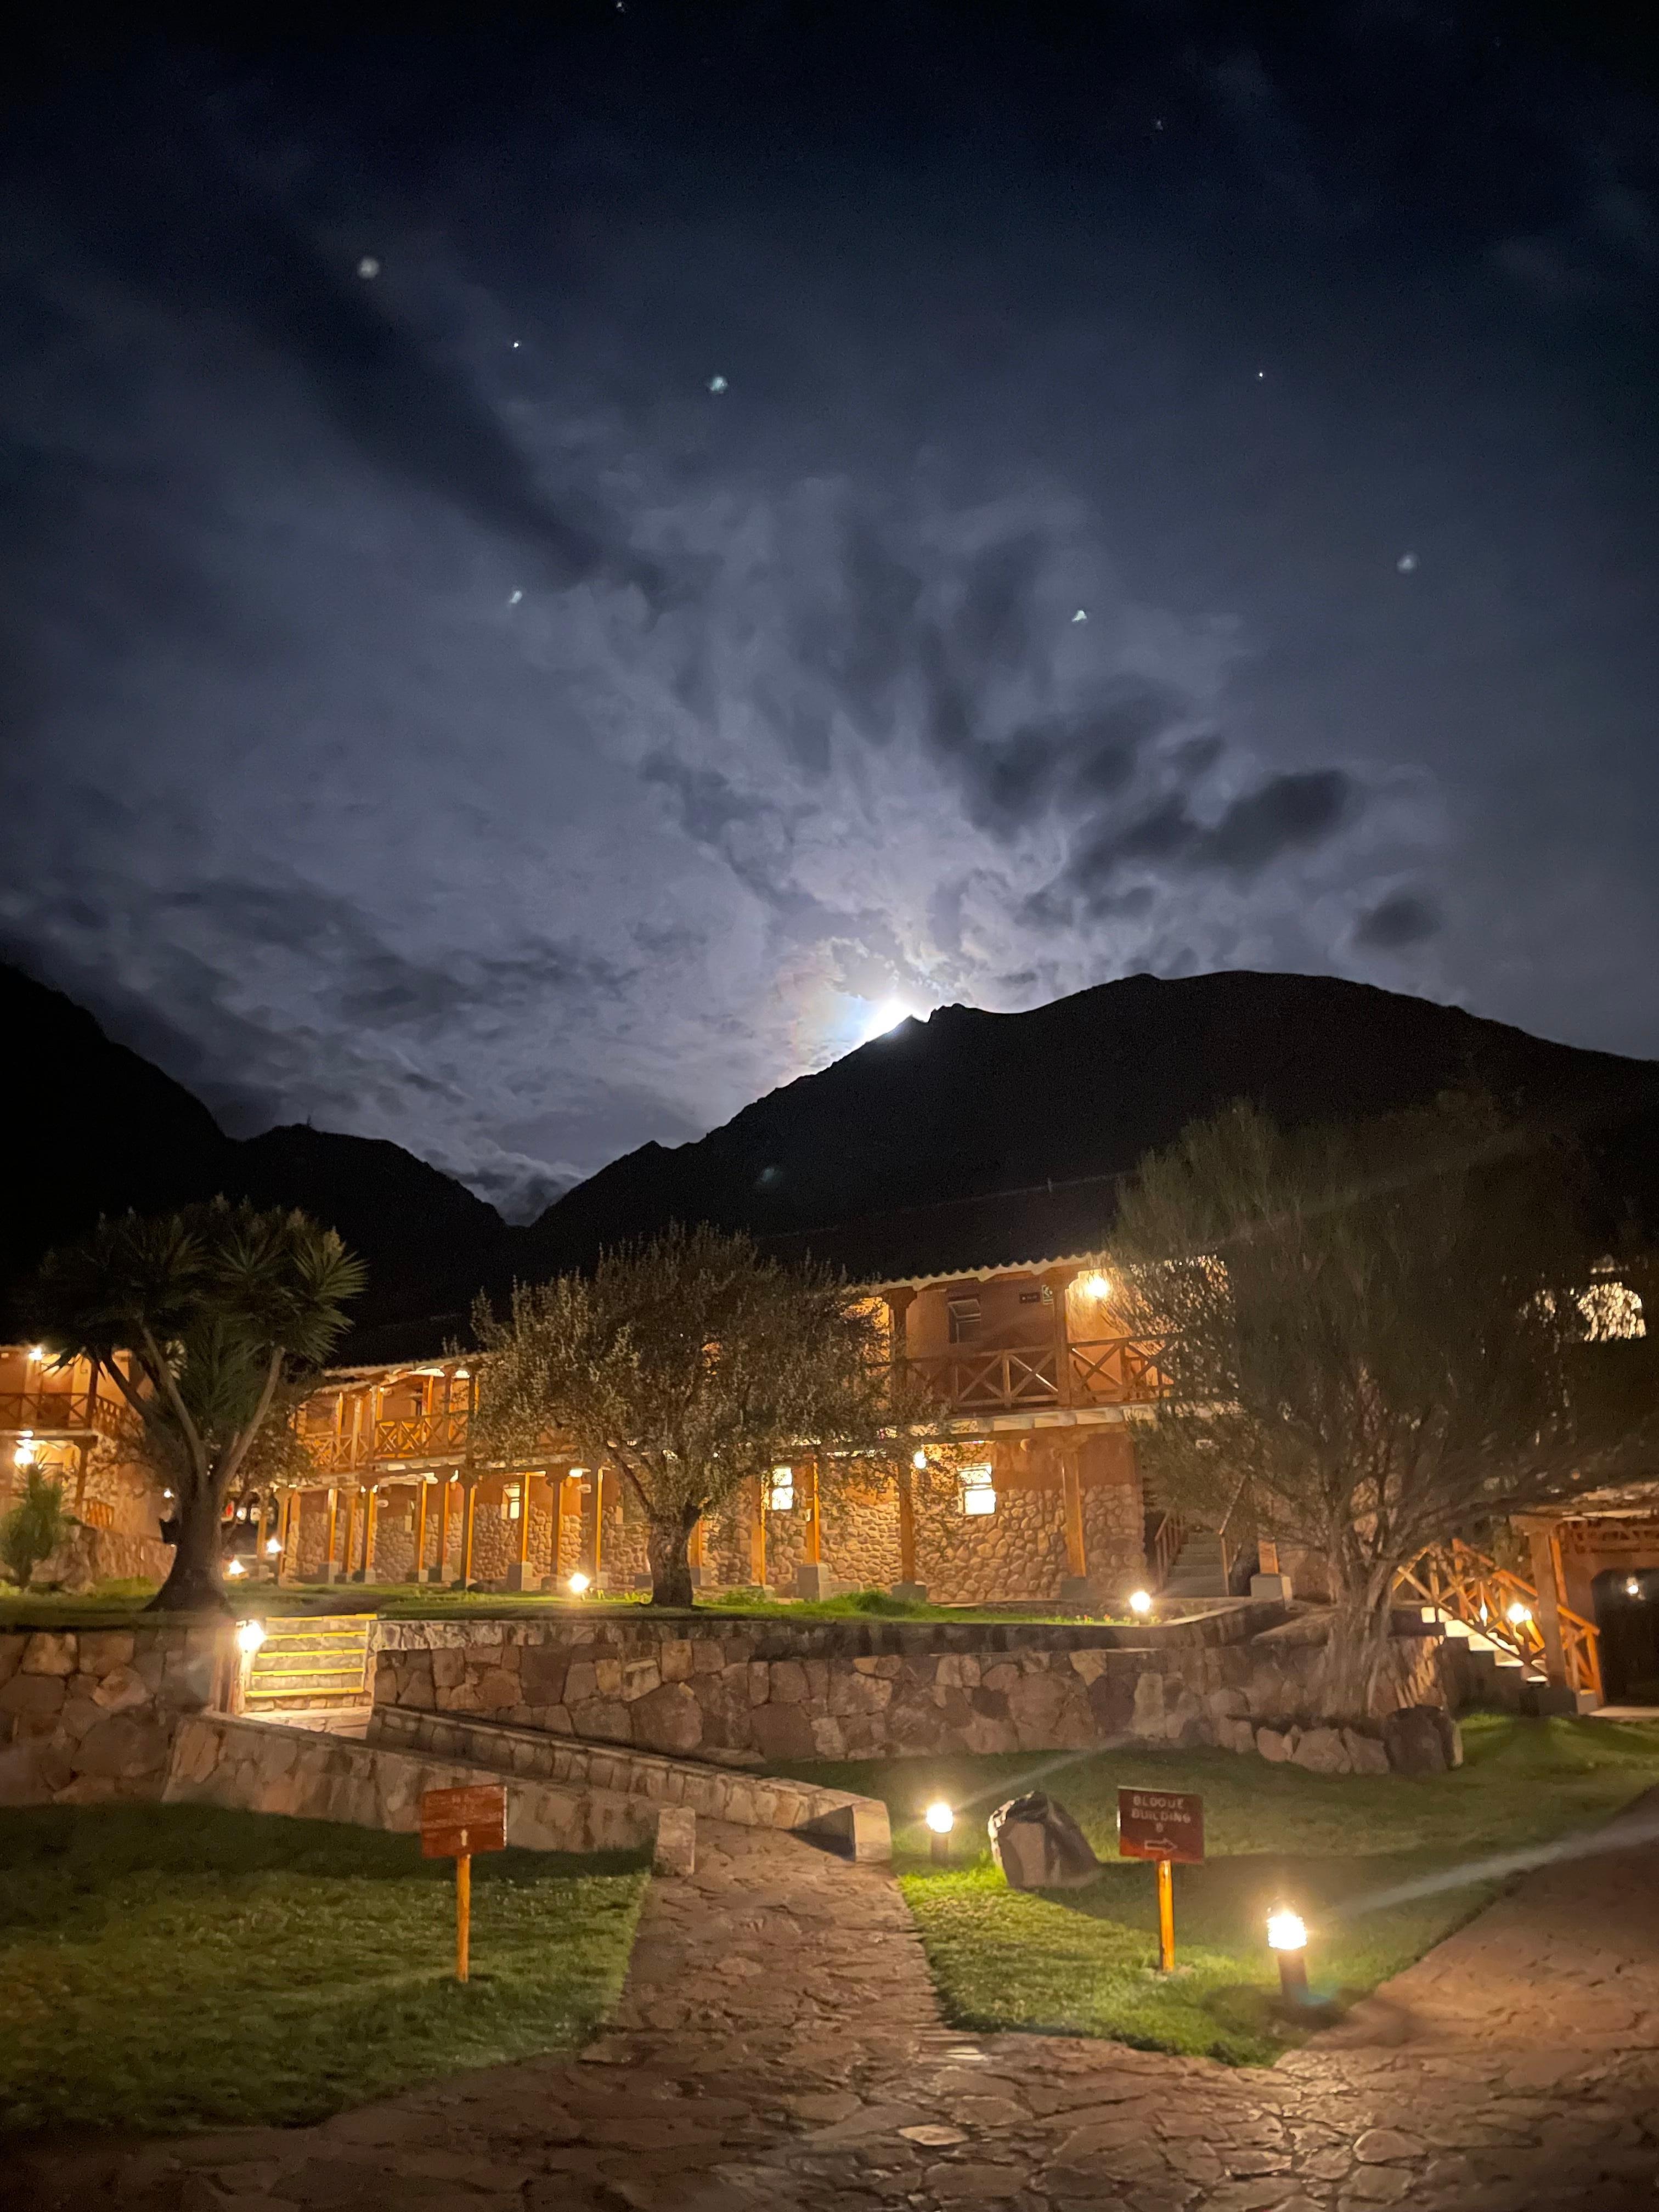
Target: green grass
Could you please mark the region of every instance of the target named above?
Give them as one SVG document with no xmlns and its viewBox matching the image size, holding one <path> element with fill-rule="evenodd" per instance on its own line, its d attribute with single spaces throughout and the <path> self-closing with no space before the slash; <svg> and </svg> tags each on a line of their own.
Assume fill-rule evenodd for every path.
<svg viewBox="0 0 1659 2212">
<path fill-rule="evenodd" d="M 138 1806 L 105 1809 L 41 1808 L 0 1812 L 0 2129 L 75 2128 L 161 2132 L 233 2124 L 302 2123 L 455 2069 L 580 2047 L 621 1987 L 645 1878 L 637 1858 L 580 1859 L 514 1850 L 474 1861 L 472 1979 L 455 1983 L 452 1863 L 422 1860 L 416 1838 L 194 1807 Z"/>
<path fill-rule="evenodd" d="M 648 1592 L 618 1592 L 588 1600 L 542 1593 L 507 1594 L 420 1584 L 329 1584 L 276 1586 L 264 1581 L 227 1584 L 232 1603 L 240 1610 L 264 1617 L 367 1611 L 397 1619 L 521 1619 L 601 1613 L 646 1604 Z M 1084 1616 L 1037 1605 L 988 1607 L 949 1607 L 896 1599 L 879 1589 L 865 1589 L 818 1601 L 783 1600 L 742 1591 L 725 1591 L 699 1599 L 690 1613 L 663 1611 L 656 1618 L 755 1616 L 797 1620 L 877 1619 L 926 1622 L 1076 1622 Z M 142 1613 L 156 1588 L 152 1583 L 107 1583 L 81 1596 L 50 1590 L 0 1595 L 0 1628 L 29 1626 L 55 1628 L 125 1626 Z M 1133 1617 L 1091 1613 L 1087 1620 L 1123 1622 Z"/>
<path fill-rule="evenodd" d="M 789 1774 L 884 1798 L 893 1819 L 896 1863 L 949 2020 L 963 2027 L 1079 2033 L 1240 2063 L 1267 2063 L 1308 2032 L 1279 2017 L 1276 1967 L 1265 1945 L 1266 1913 L 1280 1899 L 1299 1909 L 1310 1926 L 1309 1970 L 1317 1998 L 1339 2010 L 1420 1956 L 1497 1895 L 1505 1878 L 1492 1859 L 1598 1825 L 1659 1779 L 1659 1724 L 1527 1720 L 1480 1714 L 1464 1719 L 1465 1766 L 1438 1777 L 1325 1777 L 1220 1752 L 1120 1752 L 791 1765 Z M 1105 1864 L 1098 1881 L 1084 1891 L 1034 1895 L 1009 1891 L 990 1856 L 983 1821 L 992 1807 L 1027 1787 L 1044 1787 L 1077 1817 Z M 1115 1793 L 1121 1784 L 1198 1791 L 1205 1801 L 1206 1863 L 1174 1871 L 1178 1975 L 1165 1982 L 1149 1971 L 1158 1951 L 1153 1869 L 1116 1857 Z M 957 1808 L 955 1865 L 933 1869 L 921 1812 L 936 1796 Z M 1373 1905 L 1398 1887 L 1450 1876 L 1424 1896 Z"/>
</svg>

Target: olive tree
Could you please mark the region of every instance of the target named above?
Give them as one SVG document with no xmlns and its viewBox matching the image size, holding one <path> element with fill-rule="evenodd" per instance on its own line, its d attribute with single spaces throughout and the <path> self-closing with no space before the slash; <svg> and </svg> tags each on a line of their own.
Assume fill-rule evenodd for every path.
<svg viewBox="0 0 1659 2212">
<path fill-rule="evenodd" d="M 1654 1443 L 1654 1396 L 1644 1346 L 1600 1342 L 1595 1275 L 1607 1238 L 1592 1222 L 1577 1157 L 1568 1145 L 1506 1122 L 1487 1100 L 1458 1095 L 1431 1109 L 1366 1122 L 1286 1133 L 1245 1103 L 1188 1130 L 1174 1146 L 1144 1161 L 1122 1194 L 1113 1257 L 1127 1328 L 1169 1336 L 1173 1389 L 1141 1432 L 1143 1460 L 1176 1508 L 1217 1526 L 1234 1502 L 1261 1534 L 1328 1560 L 1334 1602 L 1322 1689 L 1332 1717 L 1363 1716 L 1389 1658 L 1391 1599 L 1398 1576 L 1423 1549 L 1504 1515 L 1546 1506 L 1638 1467 Z"/>
<path fill-rule="evenodd" d="M 216 1200 L 163 1217 L 106 1219 L 83 1241 L 49 1254 L 33 1286 L 38 1330 L 61 1358 L 84 1358 L 112 1383 L 133 1415 L 141 1452 L 153 1474 L 174 1492 L 176 1536 L 172 1570 L 152 1605 L 161 1609 L 227 1608 L 221 1576 L 221 1525 L 226 1499 L 244 1482 L 251 1455 L 280 1454 L 283 1407 L 301 1380 L 322 1363 L 347 1326 L 346 1305 L 362 1289 L 365 1272 L 337 1236 L 298 1212 L 268 1211 Z"/>
<path fill-rule="evenodd" d="M 698 1522 L 784 1459 L 805 1451 L 896 1460 L 905 1446 L 897 1431 L 887 1348 L 881 1323 L 833 1270 L 765 1256 L 747 1236 L 678 1226 L 604 1254 L 591 1273 L 515 1288 L 505 1316 L 481 1299 L 473 1322 L 483 1356 L 473 1449 L 483 1456 L 524 1462 L 555 1432 L 568 1437 L 595 1464 L 612 1465 L 647 1522 L 653 1604 L 689 1606 L 693 1599 L 687 1543 Z"/>
</svg>

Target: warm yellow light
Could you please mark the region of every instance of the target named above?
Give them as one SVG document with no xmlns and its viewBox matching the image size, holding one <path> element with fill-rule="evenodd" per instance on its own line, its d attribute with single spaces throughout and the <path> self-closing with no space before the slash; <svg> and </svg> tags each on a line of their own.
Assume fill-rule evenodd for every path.
<svg viewBox="0 0 1659 2212">
<path fill-rule="evenodd" d="M 265 1547 L 266 1554 L 270 1557 L 276 1557 L 280 1555 L 282 1546 L 280 1539 L 274 1535 L 267 1540 Z"/>
<path fill-rule="evenodd" d="M 43 1360 L 46 1355 L 44 1346 L 36 1346 L 30 1348 L 27 1356 L 29 1361 L 34 1363 Z"/>
<path fill-rule="evenodd" d="M 1627 1595 L 1634 1598 L 1640 1596 L 1640 1585 L 1638 1580 L 1634 1577 L 1627 1578 L 1626 1587 Z"/>
<path fill-rule="evenodd" d="M 250 1656 L 258 1650 L 266 1638 L 266 1631 L 263 1623 L 256 1619 L 239 1623 L 236 1632 L 236 1642 L 239 1649 L 243 1654 Z"/>
<path fill-rule="evenodd" d="M 1151 1613 L 1153 1601 L 1150 1594 L 1143 1589 L 1137 1589 L 1129 1595 L 1128 1603 L 1131 1611 L 1138 1617 L 1144 1618 Z"/>
<path fill-rule="evenodd" d="M 1080 1287 L 1084 1295 L 1094 1302 L 1103 1302 L 1109 1297 L 1111 1287 L 1109 1278 L 1103 1273 L 1094 1272 L 1083 1279 Z"/>
<path fill-rule="evenodd" d="M 1277 1906 L 1270 1913 L 1267 1919 L 1267 1939 L 1269 1947 L 1279 1952 L 1299 1951 L 1306 1946 L 1306 1931 L 1304 1923 L 1297 1913 L 1285 1906 Z"/>
<path fill-rule="evenodd" d="M 580 1597 L 590 1588 L 590 1577 L 585 1573 L 579 1571 L 572 1574 L 568 1579 L 568 1587 L 572 1594 Z"/>
<path fill-rule="evenodd" d="M 912 1467 L 918 1472 L 925 1471 L 928 1465 L 927 1455 L 925 1450 L 918 1449 L 913 1455 Z"/>
<path fill-rule="evenodd" d="M 240 1558 L 233 1558 L 229 1563 L 227 1571 L 229 1577 L 239 1577 L 245 1575 L 246 1570 Z"/>
<path fill-rule="evenodd" d="M 1529 1608 L 1518 1601 L 1509 1606 L 1507 1615 L 1509 1621 L 1513 1625 L 1519 1626 L 1528 1622 L 1532 1617 Z"/>
<path fill-rule="evenodd" d="M 927 1808 L 925 1816 L 926 1823 L 930 1831 L 936 1835 L 948 1835 L 953 1829 L 955 1819 L 953 1808 L 944 1801 L 936 1801 Z"/>
</svg>

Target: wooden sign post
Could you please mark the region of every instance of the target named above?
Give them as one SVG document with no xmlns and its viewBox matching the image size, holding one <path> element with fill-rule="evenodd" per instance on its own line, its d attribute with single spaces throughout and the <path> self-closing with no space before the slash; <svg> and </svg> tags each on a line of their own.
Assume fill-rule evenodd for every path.
<svg viewBox="0 0 1659 2212">
<path fill-rule="evenodd" d="M 476 1785 L 426 1792 L 420 1800 L 422 1856 L 452 1857 L 456 1861 L 457 1942 L 455 1978 L 463 1984 L 469 1979 L 471 1901 L 471 1859 L 473 1853 L 506 1849 L 506 1790 L 504 1785 Z"/>
<path fill-rule="evenodd" d="M 1159 1926 L 1159 1972 L 1170 1973 L 1175 1966 L 1172 1864 L 1204 1863 L 1203 1801 L 1198 1795 L 1120 1788 L 1118 1814 L 1121 1856 L 1152 1860 L 1156 1863 Z"/>
</svg>

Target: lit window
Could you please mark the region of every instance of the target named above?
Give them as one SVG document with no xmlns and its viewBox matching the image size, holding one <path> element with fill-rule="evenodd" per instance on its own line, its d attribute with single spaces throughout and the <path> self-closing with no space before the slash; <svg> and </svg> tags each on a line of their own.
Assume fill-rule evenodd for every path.
<svg viewBox="0 0 1659 2212">
<path fill-rule="evenodd" d="M 520 1516 L 520 1490 L 515 1486 L 507 1493 L 507 1517 L 511 1520 L 518 1520 Z"/>
<path fill-rule="evenodd" d="M 969 1466 L 960 1471 L 963 1510 L 965 1514 L 976 1516 L 993 1514 L 996 1510 L 997 1498 L 994 1485 L 994 1469 L 989 1463 Z"/>
<path fill-rule="evenodd" d="M 964 1295 L 948 1298 L 949 1338 L 952 1344 L 970 1343 L 978 1337 L 981 1316 L 981 1301 L 977 1296 Z"/>
<path fill-rule="evenodd" d="M 793 1470 L 792 1467 L 777 1467 L 773 1469 L 769 1485 L 768 1503 L 770 1510 L 780 1512 L 793 1510 L 795 1501 L 794 1493 Z"/>
<path fill-rule="evenodd" d="M 1646 1333 L 1643 1302 L 1639 1295 L 1626 1285 L 1613 1281 L 1596 1282 L 1581 1294 L 1577 1303 L 1586 1322 L 1589 1340 L 1595 1342 L 1644 1338 Z"/>
</svg>

